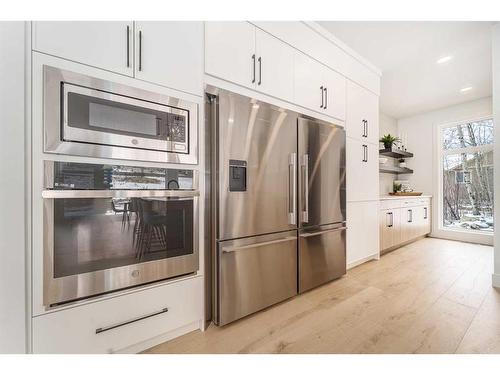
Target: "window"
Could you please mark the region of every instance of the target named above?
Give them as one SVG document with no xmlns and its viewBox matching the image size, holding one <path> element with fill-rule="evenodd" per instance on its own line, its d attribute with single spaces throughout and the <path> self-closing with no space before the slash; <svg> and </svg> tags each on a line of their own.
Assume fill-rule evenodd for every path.
<svg viewBox="0 0 500 375">
<path fill-rule="evenodd" d="M 493 232 L 493 153 L 494 131 L 492 119 L 484 119 L 450 125 L 446 125 L 441 128 L 442 176 L 442 224 L 444 229 L 456 229 L 485 232 Z"/>
</svg>

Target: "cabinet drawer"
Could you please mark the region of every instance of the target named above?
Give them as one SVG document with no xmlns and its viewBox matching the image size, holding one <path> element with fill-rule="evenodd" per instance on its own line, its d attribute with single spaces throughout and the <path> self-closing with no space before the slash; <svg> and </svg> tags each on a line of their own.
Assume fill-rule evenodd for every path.
<svg viewBox="0 0 500 375">
<path fill-rule="evenodd" d="M 112 353 L 197 321 L 202 320 L 202 303 L 203 277 L 196 277 L 191 279 L 180 281 L 172 284 L 155 287 L 146 290 L 109 299 L 36 317 L 33 320 L 33 353 Z"/>
<path fill-rule="evenodd" d="M 395 200 L 381 200 L 380 203 L 380 209 L 382 210 L 389 209 L 393 209 L 400 208 L 402 203 L 401 200 L 397 199 L 393 199 Z"/>
<path fill-rule="evenodd" d="M 410 199 L 405 199 L 401 200 L 401 207 L 416 207 L 420 206 L 429 205 L 430 203 L 430 199 L 428 198 L 414 198 Z"/>
</svg>

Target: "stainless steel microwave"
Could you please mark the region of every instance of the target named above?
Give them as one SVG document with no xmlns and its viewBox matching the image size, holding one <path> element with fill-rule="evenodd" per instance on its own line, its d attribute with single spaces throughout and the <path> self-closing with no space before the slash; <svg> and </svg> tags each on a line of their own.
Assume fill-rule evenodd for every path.
<svg viewBox="0 0 500 375">
<path fill-rule="evenodd" d="M 120 159 L 192 164 L 198 164 L 198 139 L 197 135 L 198 107 L 196 103 L 183 100 L 48 66 L 44 66 L 44 151 L 52 153 Z"/>
</svg>

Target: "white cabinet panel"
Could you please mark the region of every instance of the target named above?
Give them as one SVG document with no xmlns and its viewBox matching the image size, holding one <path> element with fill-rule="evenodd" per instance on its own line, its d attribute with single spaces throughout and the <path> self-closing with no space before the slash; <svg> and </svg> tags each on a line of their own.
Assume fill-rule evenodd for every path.
<svg viewBox="0 0 500 375">
<path fill-rule="evenodd" d="M 35 21 L 33 25 L 33 49 L 42 52 L 67 59 L 115 72 L 131 76 L 133 75 L 133 21 L 73 21 L 69 22 L 55 21 Z"/>
<path fill-rule="evenodd" d="M 338 119 L 344 120 L 346 112 L 346 78 L 331 69 L 325 67 L 324 70 L 325 98 L 326 105 L 325 112 L 329 115 Z"/>
<path fill-rule="evenodd" d="M 324 105 L 324 95 L 323 90 L 324 86 L 322 73 L 323 69 L 322 65 L 299 51 L 295 51 L 294 58 L 294 85 L 294 102 L 299 105 L 315 111 L 321 112 Z"/>
<path fill-rule="evenodd" d="M 191 279 L 177 282 L 173 284 L 151 288 L 143 291 L 113 298 L 35 317 L 33 321 L 33 353 L 112 353 L 203 319 L 202 306 L 203 277 L 197 277 Z M 105 329 L 101 332 L 95 331 L 101 328 Z M 120 326 L 124 321 L 129 323 Z"/>
<path fill-rule="evenodd" d="M 250 88 L 254 88 L 256 79 L 255 75 L 254 64 L 252 57 L 256 59 L 255 54 L 255 27 L 249 23 L 241 21 L 242 22 L 205 22 L 205 72 L 212 75 Z"/>
<path fill-rule="evenodd" d="M 378 96 L 351 81 L 347 81 L 347 99 L 346 128 L 347 136 L 358 139 L 362 139 L 366 142 L 378 145 L 379 133 L 379 100 Z"/>
<path fill-rule="evenodd" d="M 380 217 L 379 221 L 380 229 L 380 249 L 381 251 L 395 246 L 401 242 L 401 222 L 400 217 L 401 211 L 400 207 L 395 209 L 380 210 Z"/>
<path fill-rule="evenodd" d="M 379 201 L 371 201 L 369 202 L 351 202 L 347 203 L 347 264 L 350 265 L 354 263 L 360 262 L 368 258 L 379 254 Z"/>
<path fill-rule="evenodd" d="M 293 93 L 294 87 L 293 83 L 294 75 L 294 68 L 293 63 L 294 51 L 291 47 L 261 30 L 256 29 L 256 89 L 266 94 L 271 95 L 284 100 L 293 101 Z"/>
<path fill-rule="evenodd" d="M 378 146 L 368 143 L 364 143 L 358 139 L 346 138 L 346 175 L 347 201 L 355 201 L 378 200 L 379 194 L 378 150 Z"/>
<path fill-rule="evenodd" d="M 135 74 L 136 78 L 201 96 L 203 92 L 203 22 L 177 21 L 149 21 L 145 22 L 135 22 Z"/>
</svg>

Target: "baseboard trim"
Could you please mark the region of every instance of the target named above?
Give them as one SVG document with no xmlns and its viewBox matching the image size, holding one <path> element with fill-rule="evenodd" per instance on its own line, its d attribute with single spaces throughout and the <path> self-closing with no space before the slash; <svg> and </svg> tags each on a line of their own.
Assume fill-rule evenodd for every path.
<svg viewBox="0 0 500 375">
<path fill-rule="evenodd" d="M 127 347 L 120 350 L 114 353 L 121 354 L 134 354 L 139 353 L 157 345 L 201 328 L 202 321 L 196 321 L 189 324 L 152 338 L 133 345 Z"/>
<path fill-rule="evenodd" d="M 377 254 L 374 254 L 356 261 L 349 263 L 346 268 L 348 270 L 360 265 L 371 260 L 377 260 L 380 258 L 380 254 L 379 253 L 375 253 Z"/>
<path fill-rule="evenodd" d="M 500 274 L 496 274 L 494 272 L 492 275 L 492 286 L 496 288 L 500 288 Z"/>
</svg>

